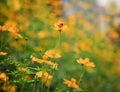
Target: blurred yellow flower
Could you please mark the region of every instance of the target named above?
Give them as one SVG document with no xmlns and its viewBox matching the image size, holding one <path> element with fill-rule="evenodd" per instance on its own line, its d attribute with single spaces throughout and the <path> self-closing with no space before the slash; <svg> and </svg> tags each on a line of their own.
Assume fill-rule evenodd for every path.
<svg viewBox="0 0 120 92">
<path fill-rule="evenodd" d="M 25 67 L 20 67 L 20 71 L 24 71 L 23 72 L 27 71 L 27 68 Z"/>
<path fill-rule="evenodd" d="M 61 45 L 63 47 L 61 47 L 63 51 L 69 52 L 71 48 L 70 44 L 66 42 L 62 42 Z"/>
<path fill-rule="evenodd" d="M 46 60 L 47 58 L 45 59 L 45 57 L 44 57 L 44 59 L 40 59 L 35 57 L 34 55 L 31 55 L 32 63 L 37 62 L 37 63 L 42 64 L 43 63 L 47 64 L 47 65 L 51 66 L 53 69 L 57 69 L 58 65 L 58 64 L 51 61 Z M 45 55 L 44 56 L 45 56 Z"/>
<path fill-rule="evenodd" d="M 47 87 L 51 85 L 51 83 L 52 75 L 50 75 L 46 72 L 40 71 L 36 73 L 37 78 L 42 78 L 42 82 L 46 85 L 44 86 L 48 86 Z"/>
<path fill-rule="evenodd" d="M 5 52 L 0 52 L 0 55 L 7 55 L 7 53 Z"/>
<path fill-rule="evenodd" d="M 23 38 L 22 35 L 19 34 L 18 31 L 19 33 L 17 26 L 16 28 L 16 23 L 12 21 L 7 21 L 4 26 L 0 26 L 0 30 L 5 31 L 9 31 L 12 35 L 16 37 Z"/>
<path fill-rule="evenodd" d="M 94 63 L 89 61 L 89 58 L 84 58 L 86 59 L 79 58 L 77 61 L 77 63 L 86 67 L 88 71 L 91 71 L 93 67 L 94 69 L 95 65 Z"/>
<path fill-rule="evenodd" d="M 4 81 L 5 83 L 8 79 L 8 78 L 6 74 L 2 72 L 0 74 L 0 80 Z"/>
<path fill-rule="evenodd" d="M 43 75 L 42 81 L 47 87 L 50 86 L 52 78 L 52 75 L 49 75 L 46 71 Z"/>
<path fill-rule="evenodd" d="M 38 37 L 41 38 L 45 38 L 47 35 L 46 31 L 41 31 L 38 33 Z"/>
<path fill-rule="evenodd" d="M 52 49 L 47 51 L 46 50 L 45 55 L 51 58 L 60 58 L 61 57 L 60 52 L 61 51 L 54 49 Z"/>
<path fill-rule="evenodd" d="M 45 62 L 44 63 L 48 65 L 52 66 L 53 69 L 57 69 L 58 65 L 58 63 L 54 63 L 50 61 L 45 60 Z"/>
<path fill-rule="evenodd" d="M 24 80 L 25 79 L 29 79 L 28 80 L 32 79 L 30 75 L 28 74 L 27 74 L 23 75 Z"/>
<path fill-rule="evenodd" d="M 65 83 L 68 87 L 73 88 L 79 90 L 80 90 L 80 88 L 76 83 L 76 79 L 72 78 L 70 79 L 72 80 L 63 79 L 64 81 L 64 85 Z"/>
<path fill-rule="evenodd" d="M 41 78 L 43 74 L 43 73 L 44 72 L 40 71 L 36 73 L 37 78 Z"/>
<path fill-rule="evenodd" d="M 43 60 L 47 60 L 48 58 L 48 56 L 44 55 L 42 56 Z"/>
<path fill-rule="evenodd" d="M 112 30 L 109 34 L 109 37 L 113 39 L 119 39 L 119 34 L 117 32 L 113 31 Z"/>
<path fill-rule="evenodd" d="M 1 88 L 6 92 L 16 92 L 16 86 L 14 85 L 9 85 L 11 84 L 7 85 L 8 86 L 5 85 Z"/>
<path fill-rule="evenodd" d="M 70 31 L 68 29 L 68 28 L 64 23 L 64 22 L 59 20 L 58 22 L 54 24 L 54 29 L 61 32 L 61 31 L 66 32 Z"/>
<path fill-rule="evenodd" d="M 33 56 L 32 54 L 30 58 L 32 59 L 32 63 L 36 62 L 41 64 L 44 63 L 44 60 L 34 57 L 34 54 Z"/>
<path fill-rule="evenodd" d="M 101 15 L 100 18 L 105 21 L 109 22 L 111 20 L 110 16 L 105 15 Z"/>
</svg>

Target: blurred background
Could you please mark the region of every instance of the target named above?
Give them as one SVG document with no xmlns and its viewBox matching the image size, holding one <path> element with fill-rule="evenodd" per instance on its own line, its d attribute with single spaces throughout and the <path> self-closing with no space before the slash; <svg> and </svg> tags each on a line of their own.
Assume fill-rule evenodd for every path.
<svg viewBox="0 0 120 92">
<path fill-rule="evenodd" d="M 65 86 L 60 84 L 62 84 L 62 78 L 69 78 L 72 76 L 79 79 L 79 65 L 77 65 L 75 61 L 80 57 L 85 58 L 87 57 L 90 58 L 90 61 L 94 62 L 96 66 L 92 73 L 85 73 L 81 86 L 83 88 L 89 92 L 120 92 L 120 0 L 0 0 L 0 26 L 7 25 L 12 26 L 16 25 L 19 30 L 19 33 L 22 35 L 24 39 L 19 39 L 21 38 L 14 37 L 10 34 L 0 31 L 0 41 L 2 45 L 4 39 L 4 46 L 1 47 L 0 51 L 6 51 L 10 55 L 15 58 L 21 61 L 25 58 L 27 58 L 27 63 L 31 62 L 29 58 L 32 53 L 38 53 L 42 50 L 46 50 L 54 48 L 58 34 L 54 29 L 54 25 L 57 21 L 62 19 L 68 27 L 69 31 L 62 33 L 60 48 L 62 54 L 62 58 L 60 59 L 58 71 L 58 76 L 55 77 L 58 79 L 54 79 L 52 84 L 53 90 L 56 86 L 63 87 Z M 0 66 L 1 71 L 5 71 L 5 66 Z M 24 47 L 28 49 L 25 51 Z M 1 60 L 4 57 L 0 57 Z"/>
</svg>

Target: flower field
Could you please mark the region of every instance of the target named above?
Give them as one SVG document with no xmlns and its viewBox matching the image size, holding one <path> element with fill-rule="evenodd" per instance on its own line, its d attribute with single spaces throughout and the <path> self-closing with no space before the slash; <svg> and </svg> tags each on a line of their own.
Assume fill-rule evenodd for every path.
<svg viewBox="0 0 120 92">
<path fill-rule="evenodd" d="M 0 0 L 0 92 L 119 92 L 120 90 L 120 28 L 120 14 L 115 7 L 109 6 L 111 12 L 109 13 L 99 11 L 95 7 L 94 3 L 95 0 L 83 0 L 85 1 L 79 0 L 71 0 L 68 3 L 67 0 Z M 75 7 L 76 4 L 76 8 L 72 11 L 71 9 Z"/>
</svg>

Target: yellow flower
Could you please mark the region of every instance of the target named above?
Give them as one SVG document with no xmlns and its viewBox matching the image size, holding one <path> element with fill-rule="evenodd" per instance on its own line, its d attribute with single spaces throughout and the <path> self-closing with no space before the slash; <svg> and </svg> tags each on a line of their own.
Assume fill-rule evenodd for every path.
<svg viewBox="0 0 120 92">
<path fill-rule="evenodd" d="M 5 52 L 0 52 L 0 55 L 7 55 L 7 53 Z"/>
<path fill-rule="evenodd" d="M 45 55 L 51 58 L 60 58 L 61 57 L 60 52 L 59 50 L 52 49 L 47 51 L 46 50 Z"/>
<path fill-rule="evenodd" d="M 16 92 L 16 86 L 14 85 L 9 85 L 11 84 L 7 85 L 8 86 L 5 85 L 1 88 L 6 92 Z"/>
<path fill-rule="evenodd" d="M 43 60 L 47 60 L 48 58 L 48 56 L 44 55 L 42 56 Z"/>
<path fill-rule="evenodd" d="M 44 72 L 40 71 L 36 73 L 36 76 L 39 78 L 41 78 L 43 74 L 43 73 Z"/>
<path fill-rule="evenodd" d="M 46 85 L 44 86 L 48 86 L 47 87 L 51 85 L 51 83 L 52 75 L 50 75 L 46 72 L 40 71 L 36 73 L 37 78 L 42 78 L 42 82 Z"/>
<path fill-rule="evenodd" d="M 47 35 L 46 31 L 41 31 L 38 33 L 38 37 L 41 38 L 45 38 Z"/>
<path fill-rule="evenodd" d="M 27 71 L 27 68 L 25 67 L 20 67 L 19 70 L 23 72 Z"/>
<path fill-rule="evenodd" d="M 76 83 L 76 79 L 72 78 L 70 79 L 72 80 L 63 79 L 64 81 L 64 85 L 65 83 L 68 87 L 73 88 L 79 90 L 80 90 L 80 88 Z"/>
<path fill-rule="evenodd" d="M 31 55 L 32 63 L 36 62 L 40 64 L 44 63 L 48 65 L 52 66 L 53 69 L 57 69 L 58 65 L 59 64 L 49 61 L 45 59 L 48 58 L 45 54 L 43 58 L 44 59 L 39 59 L 35 57 L 33 56 L 35 55 Z"/>
<path fill-rule="evenodd" d="M 5 26 L 1 26 L 0 24 L 0 30 L 2 31 L 6 31 L 7 30 Z"/>
<path fill-rule="evenodd" d="M 64 23 L 64 22 L 59 20 L 58 22 L 54 24 L 54 29 L 59 31 L 62 32 L 60 31 L 67 32 L 69 31 L 68 28 Z"/>
<path fill-rule="evenodd" d="M 23 38 L 22 35 L 19 34 L 18 32 L 19 32 L 16 26 L 16 23 L 12 21 L 7 21 L 5 25 L 4 26 L 0 26 L 0 29 L 3 31 L 8 31 L 13 35 L 16 37 Z"/>
<path fill-rule="evenodd" d="M 113 31 L 112 30 L 109 34 L 109 37 L 113 39 L 119 39 L 119 34 L 117 32 Z"/>
<path fill-rule="evenodd" d="M 57 69 L 58 65 L 58 63 L 54 63 L 50 61 L 45 60 L 47 61 L 43 62 L 48 65 L 52 66 L 53 69 Z"/>
<path fill-rule="evenodd" d="M 77 61 L 78 64 L 83 65 L 87 68 L 88 71 L 91 71 L 93 67 L 94 69 L 95 65 L 94 63 L 89 61 L 89 58 L 84 58 L 86 59 L 79 58 Z"/>
<path fill-rule="evenodd" d="M 29 79 L 28 80 L 32 79 L 30 75 L 28 74 L 27 74 L 23 75 L 24 80 L 25 79 Z"/>
<path fill-rule="evenodd" d="M 45 60 L 39 59 L 35 57 L 33 56 L 35 55 L 31 55 L 32 63 L 36 62 L 41 64 L 44 63 Z"/>
<path fill-rule="evenodd" d="M 0 75 L 0 80 L 4 81 L 5 83 L 8 79 L 8 78 L 5 73 L 1 72 Z"/>
<path fill-rule="evenodd" d="M 46 71 L 43 75 L 42 81 L 47 87 L 50 86 L 52 77 L 52 75 L 49 75 Z"/>
</svg>

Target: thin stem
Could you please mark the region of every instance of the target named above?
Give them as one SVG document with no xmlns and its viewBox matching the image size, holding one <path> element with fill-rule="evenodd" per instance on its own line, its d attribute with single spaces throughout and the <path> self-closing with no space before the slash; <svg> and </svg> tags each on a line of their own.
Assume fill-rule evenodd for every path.
<svg viewBox="0 0 120 92">
<path fill-rule="evenodd" d="M 50 86 L 47 88 L 47 92 L 49 92 Z"/>
<path fill-rule="evenodd" d="M 3 44 L 3 41 L 2 40 L 4 40 L 2 39 L 2 35 L 1 35 L 1 38 L 0 38 L 1 39 L 1 45 L 0 45 L 0 49 L 2 50 L 2 44 Z M 2 33 L 1 33 L 2 34 Z"/>
<path fill-rule="evenodd" d="M 5 86 L 6 84 L 6 92 L 8 92 L 9 88 L 8 87 L 8 81 L 7 79 Z"/>
<path fill-rule="evenodd" d="M 24 87 L 25 83 L 23 81 L 22 87 L 20 92 L 24 92 Z"/>
<path fill-rule="evenodd" d="M 36 83 L 37 79 L 35 79 L 35 81 L 33 85 L 33 91 L 31 92 L 35 92 Z"/>
<path fill-rule="evenodd" d="M 79 85 L 82 79 L 85 72 L 85 70 L 84 66 L 82 66 L 82 70 L 81 75 L 78 81 L 78 85 Z"/>
<path fill-rule="evenodd" d="M 61 40 L 61 32 L 59 32 L 59 35 L 57 40 L 56 43 L 55 49 L 59 47 Z"/>
<path fill-rule="evenodd" d="M 41 84 L 42 82 L 41 88 L 41 92 L 45 91 L 44 90 L 44 86 L 42 81 Z"/>
<path fill-rule="evenodd" d="M 68 92 L 72 92 L 72 88 L 70 87 L 68 91 Z"/>
</svg>

